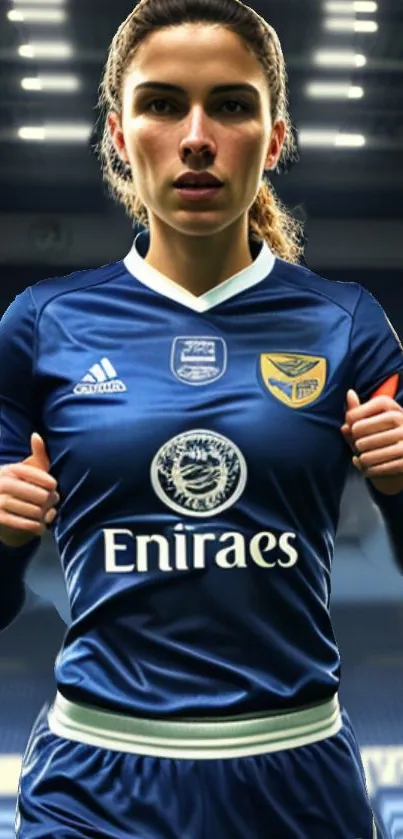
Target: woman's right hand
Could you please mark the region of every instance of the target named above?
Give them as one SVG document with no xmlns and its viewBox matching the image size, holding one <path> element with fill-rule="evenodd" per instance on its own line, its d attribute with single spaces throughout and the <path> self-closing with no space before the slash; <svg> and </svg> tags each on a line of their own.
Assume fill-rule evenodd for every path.
<svg viewBox="0 0 403 839">
<path fill-rule="evenodd" d="M 9 547 L 21 547 L 33 539 L 42 536 L 47 526 L 53 522 L 57 514 L 56 506 L 61 499 L 57 491 L 57 481 L 49 474 L 50 464 L 44 441 L 38 433 L 33 433 L 31 437 L 31 444 L 32 454 L 22 462 L 4 465 L 0 470 L 0 541 Z"/>
</svg>

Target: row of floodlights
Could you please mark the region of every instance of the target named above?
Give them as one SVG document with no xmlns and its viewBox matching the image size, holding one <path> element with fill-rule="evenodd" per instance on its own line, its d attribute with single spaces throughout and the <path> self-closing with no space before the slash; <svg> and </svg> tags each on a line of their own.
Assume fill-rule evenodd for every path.
<svg viewBox="0 0 403 839">
<path fill-rule="evenodd" d="M 21 57 L 26 59 L 65 60 L 74 58 L 74 50 L 71 44 L 64 42 L 44 41 L 46 42 L 32 42 L 18 47 L 18 53 Z M 317 66 L 346 68 L 361 67 L 366 66 L 367 60 L 366 55 L 349 50 L 337 50 L 327 49 L 318 51 L 313 56 L 313 61 Z"/>
<path fill-rule="evenodd" d="M 327 0 L 324 4 L 324 10 L 330 14 L 351 16 L 324 19 L 324 27 L 331 31 L 375 32 L 379 26 L 373 21 L 357 21 L 355 17 L 356 13 L 372 13 L 377 11 L 377 3 L 366 0 Z M 91 125 L 78 125 L 55 124 L 53 125 L 22 127 L 18 132 L 18 136 L 24 140 L 48 142 L 65 142 L 88 140 L 92 130 Z M 352 134 L 343 134 L 337 131 L 301 130 L 298 135 L 301 145 L 330 147 L 362 147 L 366 141 L 364 135 Z M 19 7 L 8 12 L 9 20 L 17 22 L 63 23 L 66 18 L 65 10 L 60 8 L 26 8 L 37 4 L 37 0 L 14 0 L 14 4 Z M 22 78 L 21 83 L 23 89 L 32 91 L 73 92 L 80 88 L 79 78 L 71 75 L 44 74 L 40 76 Z M 307 95 L 313 98 L 361 98 L 364 92 L 362 87 L 338 82 L 310 82 L 306 88 Z M 24 58 L 67 59 L 73 57 L 74 52 L 70 44 L 61 42 L 33 43 L 19 46 L 19 55 Z M 367 63 L 364 55 L 346 51 L 323 50 L 314 54 L 314 62 L 317 66 L 342 67 L 363 67 Z M 42 6 L 62 6 L 65 0 L 40 0 Z"/>
<path fill-rule="evenodd" d="M 38 126 L 26 126 L 18 129 L 18 136 L 21 140 L 28 141 L 59 143 L 82 142 L 89 142 L 92 131 L 92 126 L 88 124 L 57 124 Z M 365 135 L 349 133 L 344 133 L 334 130 L 301 129 L 298 133 L 300 147 L 333 148 L 361 148 L 366 145 Z"/>
<path fill-rule="evenodd" d="M 376 21 L 368 20 L 361 20 L 356 18 L 357 13 L 367 14 L 376 12 L 378 8 L 378 3 L 371 0 L 325 0 L 324 9 L 328 14 L 334 16 L 324 18 L 323 25 L 326 30 L 334 31 L 375 32 L 379 29 Z M 7 18 L 12 22 L 35 24 L 35 23 L 56 24 L 65 23 L 67 16 L 66 10 L 59 7 L 63 6 L 63 0 L 40 0 L 40 6 L 37 0 L 14 0 L 15 7 L 7 12 Z"/>
<path fill-rule="evenodd" d="M 73 75 L 49 74 L 45 74 L 32 77 L 24 77 L 21 81 L 21 86 L 24 90 L 37 92 L 62 93 L 69 93 L 74 92 L 80 89 L 80 81 L 78 77 Z M 364 93 L 363 87 L 343 82 L 311 82 L 306 85 L 306 93 L 310 98 L 331 99 L 359 99 L 363 97 Z"/>
<path fill-rule="evenodd" d="M 50 92 L 73 92 L 79 89 L 80 81 L 77 76 L 45 73 L 34 77 L 25 77 L 20 81 L 24 90 Z M 306 92 L 309 97 L 316 98 L 348 98 L 355 99 L 362 98 L 364 91 L 362 87 L 343 82 L 309 82 L 306 87 Z M 365 67 L 367 61 L 366 56 L 352 51 L 323 51 L 316 52 L 313 58 L 314 64 L 319 67 L 330 67 L 344 69 Z M 68 44 L 58 43 L 33 43 L 19 47 L 20 55 L 25 58 L 66 59 L 73 57 L 73 52 Z"/>
<path fill-rule="evenodd" d="M 12 22 L 33 24 L 37 23 L 46 24 L 59 24 L 66 21 L 66 12 L 61 9 L 13 9 L 7 13 L 8 19 Z M 324 30 L 336 32 L 344 32 L 371 33 L 378 31 L 378 22 L 369 20 L 358 20 L 354 18 L 348 18 L 337 17 L 333 18 L 328 18 L 323 21 Z"/>
</svg>

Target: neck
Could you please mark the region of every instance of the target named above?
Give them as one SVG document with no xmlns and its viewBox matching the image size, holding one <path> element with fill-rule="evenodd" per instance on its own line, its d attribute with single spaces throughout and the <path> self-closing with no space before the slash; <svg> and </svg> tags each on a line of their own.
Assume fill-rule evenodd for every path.
<svg viewBox="0 0 403 839">
<path fill-rule="evenodd" d="M 184 234 L 169 227 L 154 223 L 150 228 L 150 246 L 145 262 L 194 296 L 198 297 L 250 266 L 253 262 L 249 245 L 247 229 L 240 232 L 239 228 L 226 230 L 213 235 L 195 236 Z"/>
</svg>

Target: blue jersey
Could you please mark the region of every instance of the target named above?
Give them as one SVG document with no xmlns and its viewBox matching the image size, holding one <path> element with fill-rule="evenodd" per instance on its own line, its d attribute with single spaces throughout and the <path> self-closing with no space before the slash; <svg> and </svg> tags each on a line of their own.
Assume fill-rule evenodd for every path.
<svg viewBox="0 0 403 839">
<path fill-rule="evenodd" d="M 339 657 L 329 615 L 331 565 L 341 497 L 352 455 L 341 434 L 348 388 L 355 388 L 363 401 L 390 375 L 403 369 L 402 348 L 379 303 L 359 285 L 324 280 L 309 270 L 274 257 L 266 243 L 251 241 L 254 264 L 197 299 L 145 263 L 150 234 L 139 233 L 132 250 L 124 261 L 38 283 L 17 297 L 4 316 L 0 328 L 1 464 L 22 460 L 30 453 L 30 434 L 36 429 L 44 438 L 61 497 L 60 512 L 53 528 L 66 581 L 72 620 L 56 664 L 57 685 L 66 698 L 140 716 L 213 716 L 278 711 L 322 701 L 338 691 Z M 2 567 L 7 569 L 9 613 L 15 612 L 26 564 L 39 540 L 18 552 L 2 548 Z"/>
</svg>

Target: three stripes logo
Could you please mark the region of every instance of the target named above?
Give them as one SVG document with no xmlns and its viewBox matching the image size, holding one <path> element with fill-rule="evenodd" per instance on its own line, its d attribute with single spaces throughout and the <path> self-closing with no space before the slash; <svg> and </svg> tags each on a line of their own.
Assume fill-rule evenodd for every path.
<svg viewBox="0 0 403 839">
<path fill-rule="evenodd" d="M 99 363 L 93 365 L 78 384 L 74 387 L 74 393 L 78 395 L 100 394 L 111 393 L 125 392 L 127 388 L 123 381 L 118 378 L 118 374 L 108 358 L 104 357 Z"/>
</svg>

